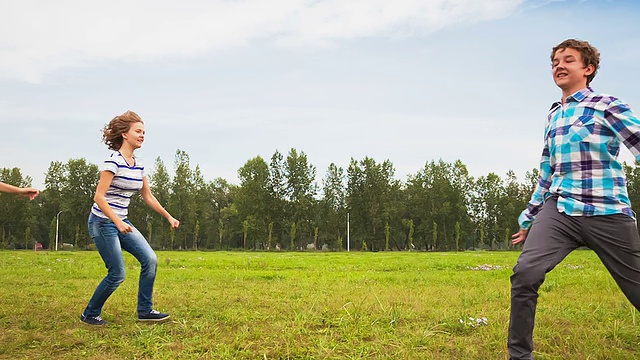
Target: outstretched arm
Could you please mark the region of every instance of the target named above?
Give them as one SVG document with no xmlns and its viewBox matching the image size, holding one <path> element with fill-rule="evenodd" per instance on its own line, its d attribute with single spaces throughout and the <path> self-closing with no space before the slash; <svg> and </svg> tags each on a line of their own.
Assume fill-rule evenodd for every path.
<svg viewBox="0 0 640 360">
<path fill-rule="evenodd" d="M 161 215 L 168 220 L 172 228 L 178 228 L 180 223 L 177 219 L 173 218 L 169 212 L 162 206 L 151 192 L 146 176 L 143 179 L 143 186 L 140 193 L 145 203 L 152 209 Z"/>
<path fill-rule="evenodd" d="M 19 194 L 19 195 L 27 197 L 31 200 L 32 200 L 39 194 L 39 190 L 30 187 L 22 188 L 1 182 L 0 183 L 0 192 L 11 193 Z"/>
</svg>

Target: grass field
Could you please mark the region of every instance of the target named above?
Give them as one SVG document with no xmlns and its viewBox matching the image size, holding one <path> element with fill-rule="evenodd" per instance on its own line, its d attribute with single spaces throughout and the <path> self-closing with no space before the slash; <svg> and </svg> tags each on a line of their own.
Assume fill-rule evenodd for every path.
<svg viewBox="0 0 640 360">
<path fill-rule="evenodd" d="M 509 311 L 509 277 L 519 252 L 409 253 L 358 253 L 158 252 L 159 265 L 154 297 L 156 309 L 171 313 L 173 320 L 160 324 L 137 323 L 135 310 L 139 264 L 126 253 L 127 279 L 108 301 L 102 315 L 109 323 L 106 327 L 91 327 L 80 322 L 79 317 L 93 291 L 106 272 L 97 252 L 53 252 L 1 251 L 0 259 L 0 359 L 61 359 L 205 358 L 214 359 L 506 359 L 506 341 Z M 595 255 L 589 251 L 576 251 L 551 272 L 541 290 L 538 308 L 535 337 L 537 359 L 640 359 L 640 316 L 626 300 Z"/>
</svg>

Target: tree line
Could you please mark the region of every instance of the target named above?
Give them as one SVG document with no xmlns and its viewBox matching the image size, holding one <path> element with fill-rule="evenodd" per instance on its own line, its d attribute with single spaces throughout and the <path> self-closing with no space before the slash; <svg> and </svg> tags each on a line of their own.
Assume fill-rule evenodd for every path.
<svg viewBox="0 0 640 360">
<path fill-rule="evenodd" d="M 128 217 L 155 249 L 323 249 L 342 250 L 348 246 L 352 249 L 374 251 L 420 250 L 439 251 L 473 249 L 506 249 L 510 247 L 510 236 L 518 230 L 517 217 L 527 204 L 538 178 L 537 168 L 527 172 L 521 183 L 512 170 L 502 177 L 492 172 L 474 179 L 460 160 L 454 162 L 430 161 L 403 182 L 395 178 L 395 168 L 390 160 L 379 162 L 371 158 L 351 159 L 346 170 L 331 163 L 319 185 L 316 180 L 316 169 L 301 150 L 291 149 L 286 156 L 276 150 L 269 160 L 258 156 L 247 161 L 238 171 L 239 184 L 232 184 L 222 178 L 206 181 L 198 165 L 192 167 L 188 153 L 176 150 L 172 175 L 159 156 L 150 168 L 148 177 L 153 194 L 182 223 L 178 230 L 171 230 L 168 223 L 144 204 L 139 195 L 132 197 Z M 0 194 L 0 247 L 13 249 L 32 248 L 37 240 L 46 248 L 54 248 L 57 232 L 59 247 L 63 243 L 79 248 L 93 248 L 86 226 L 99 176 L 99 167 L 80 158 L 61 162 L 51 162 L 45 177 L 45 187 L 34 201 L 9 194 Z M 640 204 L 640 169 L 624 163 L 630 196 L 635 212 Z M 17 168 L 1 168 L 0 181 L 18 186 L 31 186 L 32 179 Z M 347 218 L 350 230 L 347 236 Z"/>
</svg>

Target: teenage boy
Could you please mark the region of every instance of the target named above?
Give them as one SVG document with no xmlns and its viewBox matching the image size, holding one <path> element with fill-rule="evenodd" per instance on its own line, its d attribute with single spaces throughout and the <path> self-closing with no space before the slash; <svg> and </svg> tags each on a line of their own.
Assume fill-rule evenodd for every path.
<svg viewBox="0 0 640 360">
<path fill-rule="evenodd" d="M 594 92 L 589 86 L 599 67 L 599 51 L 586 41 L 567 39 L 552 49 L 551 60 L 553 80 L 562 92 L 561 101 L 553 104 L 547 119 L 538 183 L 527 207 L 519 216 L 520 231 L 513 235 L 513 244 L 525 243 L 511 277 L 511 310 L 508 341 L 510 359 L 533 359 L 533 332 L 538 290 L 548 273 L 572 251 L 581 246 L 587 246 L 595 252 L 631 303 L 640 311 L 640 239 L 627 191 L 623 168 L 618 158 L 620 145 L 624 145 L 640 161 L 640 120 L 633 114 L 628 105 L 614 97 Z"/>
</svg>

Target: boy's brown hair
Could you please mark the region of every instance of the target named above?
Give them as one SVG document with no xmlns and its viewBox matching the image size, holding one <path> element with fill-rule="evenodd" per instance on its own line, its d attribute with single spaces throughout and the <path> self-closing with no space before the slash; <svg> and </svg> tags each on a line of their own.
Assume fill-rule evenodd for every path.
<svg viewBox="0 0 640 360">
<path fill-rule="evenodd" d="M 589 42 L 575 39 L 567 39 L 556 46 L 552 48 L 551 57 L 552 63 L 555 55 L 558 50 L 563 50 L 567 48 L 571 48 L 578 51 L 581 55 L 583 62 L 584 67 L 590 65 L 594 65 L 594 72 L 587 76 L 587 86 L 589 86 L 590 82 L 594 79 L 599 68 L 600 58 L 600 54 L 598 50 L 593 46 Z"/>
</svg>

